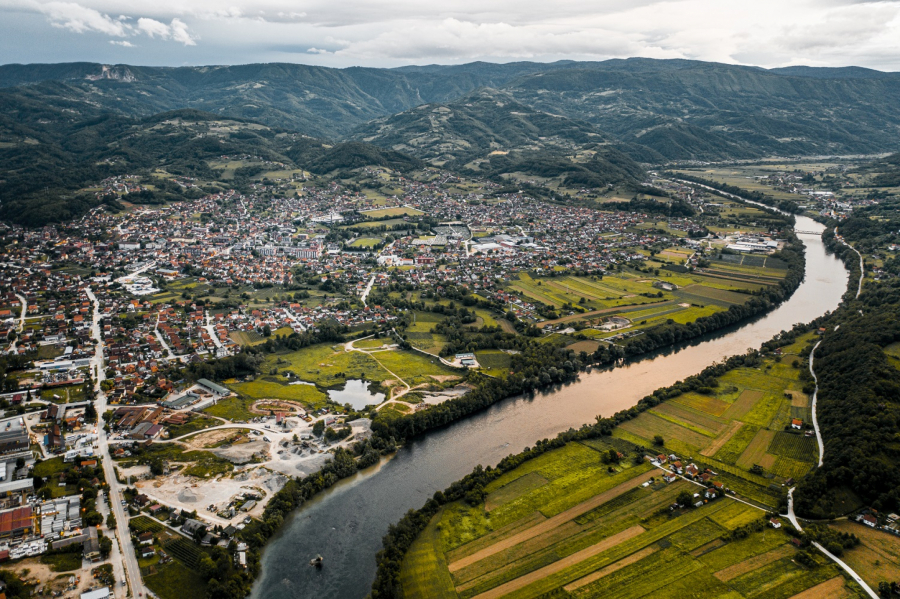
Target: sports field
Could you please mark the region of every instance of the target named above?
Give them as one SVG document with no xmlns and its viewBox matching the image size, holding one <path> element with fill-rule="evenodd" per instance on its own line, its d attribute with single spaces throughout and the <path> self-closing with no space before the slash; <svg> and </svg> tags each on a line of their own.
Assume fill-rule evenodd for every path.
<svg viewBox="0 0 900 599">
<path fill-rule="evenodd" d="M 379 218 L 403 216 L 416 216 L 424 214 L 424 211 L 409 207 L 402 206 L 398 207 L 386 208 L 362 211 L 359 213 L 371 218 Z"/>
</svg>

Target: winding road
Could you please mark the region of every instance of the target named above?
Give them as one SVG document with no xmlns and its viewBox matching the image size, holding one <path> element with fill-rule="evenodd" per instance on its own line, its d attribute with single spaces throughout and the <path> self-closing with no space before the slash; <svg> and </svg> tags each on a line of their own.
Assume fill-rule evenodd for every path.
<svg viewBox="0 0 900 599">
<path fill-rule="evenodd" d="M 11 353 L 15 352 L 18 340 L 24 328 L 27 311 L 27 299 L 22 295 L 16 292 L 16 296 L 19 300 L 21 304 L 21 310 L 18 328 L 16 338 L 12 341 L 8 350 Z"/>
<path fill-rule="evenodd" d="M 820 551 L 840 567 L 856 582 L 861 586 L 872 599 L 880 599 L 878 594 L 873 591 L 871 587 L 848 565 L 823 547 L 820 543 L 813 541 L 812 544 Z M 793 510 L 793 495 L 794 487 L 788 490 L 788 512 L 787 517 L 797 530 L 802 532 L 802 528 Z"/>
<path fill-rule="evenodd" d="M 811 400 L 811 414 L 819 451 L 818 467 L 823 467 L 824 447 L 823 438 L 820 431 L 817 420 L 817 398 L 818 388 L 817 377 L 814 371 L 814 356 L 816 350 L 823 340 L 819 340 L 813 348 L 810 354 L 809 365 L 809 371 L 815 382 L 815 386 Z"/>
</svg>

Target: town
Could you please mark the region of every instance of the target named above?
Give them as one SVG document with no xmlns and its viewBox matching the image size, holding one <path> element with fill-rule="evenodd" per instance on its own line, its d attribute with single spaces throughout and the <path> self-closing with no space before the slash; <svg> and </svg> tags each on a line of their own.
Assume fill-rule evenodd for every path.
<svg viewBox="0 0 900 599">
<path fill-rule="evenodd" d="M 663 177 L 649 182 L 659 193 L 643 212 L 536 200 L 523 191 L 499 191 L 495 183 L 468 180 L 429 168 L 419 178 L 370 167 L 361 176 L 389 180 L 398 194 L 374 199 L 337 182 L 314 187 L 301 170 L 286 180 L 263 179 L 244 193 L 229 190 L 163 206 L 134 205 L 119 214 L 98 207 L 77 222 L 29 230 L 7 225 L 0 228 L 1 337 L 12 369 L 3 374 L 1 403 L 14 415 L 3 423 L 5 509 L 0 515 L 8 560 L 39 560 L 28 568 L 35 587 L 95 599 L 148 592 L 166 595 L 164 571 L 185 580 L 203 557 L 198 547 L 221 547 L 239 568 L 247 565 L 247 546 L 238 537 L 289 478 L 317 473 L 340 448 L 369 456 L 372 417 L 424 410 L 473 389 L 470 373 L 503 378 L 515 351 L 454 351 L 437 328 L 441 314 L 459 302 L 473 326 L 536 336 L 587 355 L 626 342 L 661 322 L 689 322 L 739 304 L 785 277 L 787 265 L 778 259 L 788 233 L 759 210 Z M 209 365 L 227 358 L 254 356 L 254 349 L 307 335 L 323 341 L 333 329 L 351 340 L 265 358 L 258 375 L 242 372 L 216 377 Z M 710 489 L 692 499 L 703 503 L 726 491 L 712 473 L 661 455 L 654 464 L 675 461 L 674 474 L 708 482 Z M 136 195 L 146 188 L 146 177 L 122 176 L 103 181 L 99 194 Z M 54 562 L 79 563 L 80 576 L 51 577 Z M 172 178 L 183 189 L 196 188 L 193 179 Z"/>
</svg>

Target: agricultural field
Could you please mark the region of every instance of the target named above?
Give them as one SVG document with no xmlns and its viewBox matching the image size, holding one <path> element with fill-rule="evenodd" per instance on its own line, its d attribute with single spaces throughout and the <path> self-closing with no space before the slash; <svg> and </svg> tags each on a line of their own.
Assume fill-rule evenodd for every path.
<svg viewBox="0 0 900 599">
<path fill-rule="evenodd" d="M 546 278 L 535 278 L 526 273 L 519 273 L 518 278 L 510 282 L 509 289 L 519 294 L 528 302 L 544 304 L 562 313 L 562 317 L 548 322 L 553 323 L 577 320 L 596 322 L 613 315 L 625 316 L 638 326 L 653 326 L 669 319 L 681 323 L 687 323 L 747 301 L 756 290 L 778 283 L 787 273 L 783 263 L 777 261 L 772 265 L 765 265 L 766 257 L 761 257 L 761 261 L 753 266 L 721 261 L 713 262 L 711 267 L 690 272 L 676 272 L 665 268 L 665 262 L 656 262 L 661 268 L 654 270 L 654 274 L 625 272 L 599 277 L 566 276 Z M 665 251 L 683 261 L 682 256 L 689 256 L 691 252 L 678 246 Z M 662 289 L 663 284 L 674 285 L 675 289 Z"/>
<path fill-rule="evenodd" d="M 702 394 L 694 392 L 672 398 L 630 420 L 623 422 L 614 432 L 614 436 L 650 448 L 656 435 L 663 437 L 665 452 L 690 457 L 701 469 L 707 467 L 720 473 L 734 491 L 763 506 L 776 507 L 784 491 L 783 484 L 806 474 L 817 461 L 817 448 L 814 436 L 809 435 L 808 424 L 805 420 L 801 431 L 790 427 L 791 419 L 809 410 L 796 407 L 806 401 L 806 395 L 800 391 L 800 368 L 767 358 L 759 368 L 737 368 L 720 377 L 717 386 Z"/>
<path fill-rule="evenodd" d="M 487 485 L 483 502 L 457 502 L 443 506 L 406 553 L 399 579 L 407 599 L 439 597 L 473 599 L 557 597 L 612 597 L 626 599 L 642 597 L 791 597 L 812 589 L 811 593 L 827 592 L 826 596 L 863 597 L 861 588 L 844 578 L 837 566 L 818 556 L 813 567 L 801 565 L 787 532 L 766 526 L 765 511 L 724 497 L 693 506 L 670 509 L 680 492 L 699 493 L 704 489 L 681 479 L 666 485 L 659 470 L 645 461 L 633 459 L 644 453 L 624 440 L 608 438 L 571 443 L 526 462 Z M 601 460 L 612 448 L 625 455 L 616 465 Z"/>
<path fill-rule="evenodd" d="M 895 582 L 900 580 L 900 544 L 895 537 L 886 532 L 869 528 L 864 525 L 846 520 L 832 522 L 829 527 L 839 531 L 854 534 L 862 541 L 858 546 L 845 551 L 842 557 L 873 589 L 877 589 L 880 582 Z"/>
<path fill-rule="evenodd" d="M 510 355 L 500 350 L 480 350 L 476 352 L 476 359 L 481 367 L 480 371 L 493 376 L 500 377 L 504 377 L 508 374 L 511 360 Z"/>
</svg>

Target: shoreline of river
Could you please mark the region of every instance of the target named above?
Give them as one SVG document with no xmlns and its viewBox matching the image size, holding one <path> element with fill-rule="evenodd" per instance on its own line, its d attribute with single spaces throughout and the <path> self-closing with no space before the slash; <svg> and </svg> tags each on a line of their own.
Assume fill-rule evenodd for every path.
<svg viewBox="0 0 900 599">
<path fill-rule="evenodd" d="M 597 368 L 583 375 L 583 381 L 549 392 L 538 392 L 532 397 L 517 397 L 509 398 L 498 403 L 510 405 L 491 406 L 462 420 L 441 428 L 432 430 L 425 438 L 413 439 L 396 455 L 400 457 L 390 460 L 387 465 L 381 465 L 378 476 L 360 472 L 349 484 L 329 489 L 323 498 L 303 503 L 304 510 L 295 510 L 272 537 L 268 545 L 264 559 L 267 564 L 254 587 L 253 596 L 270 596 L 273 584 L 277 587 L 283 586 L 292 588 L 292 592 L 287 592 L 283 596 L 295 596 L 299 589 L 294 588 L 290 580 L 294 578 L 305 579 L 314 582 L 313 586 L 319 586 L 315 581 L 326 575 L 306 576 L 304 571 L 294 572 L 280 581 L 273 582 L 269 563 L 283 561 L 277 554 L 282 553 L 277 549 L 286 544 L 293 545 L 294 528 L 323 527 L 315 524 L 308 524 L 311 520 L 322 512 L 327 511 L 328 504 L 333 501 L 344 502 L 342 498 L 348 495 L 359 495 L 358 489 L 363 486 L 370 486 L 378 484 L 369 481 L 376 481 L 382 476 L 381 472 L 399 468 L 398 463 L 405 462 L 412 456 L 412 460 L 421 446 L 432 446 L 441 440 L 431 437 L 445 437 L 452 434 L 461 427 L 470 428 L 464 424 L 471 420 L 483 421 L 491 418 L 494 414 L 522 409 L 533 411 L 529 404 L 539 404 L 545 402 L 550 396 L 572 396 L 574 389 L 583 389 L 605 377 L 614 376 L 617 380 L 627 376 L 628 371 L 645 370 L 655 362 L 676 358 L 677 362 L 689 362 L 677 358 L 681 354 L 694 353 L 695 348 L 701 348 L 719 343 L 719 334 L 724 341 L 736 336 L 740 339 L 742 330 L 756 328 L 759 323 L 763 323 L 779 311 L 786 302 L 782 302 L 779 306 L 762 314 L 758 314 L 739 323 L 728 326 L 724 330 L 708 334 L 714 336 L 711 340 L 707 334 L 699 339 L 693 339 L 684 344 L 677 346 L 668 346 L 634 360 L 630 360 L 621 367 L 613 368 Z M 817 276 L 816 270 L 822 265 L 807 263 L 805 275 L 798 287 L 803 287 L 804 283 L 813 284 L 812 278 Z M 497 447 L 486 451 L 485 459 L 490 463 L 496 463 Z M 323 545 L 333 545 L 332 540 L 326 531 L 321 537 Z M 755 347 L 773 335 L 769 334 L 764 337 L 757 336 L 752 342 Z M 822 242 L 818 236 L 809 242 L 804 241 L 804 245 L 809 248 L 810 243 L 816 244 Z M 358 528 L 363 525 L 357 517 L 353 517 L 353 527 Z M 538 431 L 534 436 L 529 435 L 529 441 L 539 438 L 543 435 Z M 443 489 L 447 484 L 435 483 L 434 490 Z M 344 553 L 353 553 L 353 550 L 347 548 L 342 541 Z M 817 252 L 817 260 L 821 261 L 826 254 Z M 626 375 L 610 375 L 616 371 L 625 371 Z M 813 297 L 803 300 L 815 302 L 817 297 Z M 717 360 L 704 359 L 706 365 Z M 587 422 L 591 418 L 582 418 L 579 423 Z M 396 505 L 391 505 L 389 511 L 396 511 Z M 460 476 L 451 476 L 448 480 L 456 480 Z M 564 430 L 565 426 L 557 427 L 555 431 Z M 509 446 L 509 442 L 500 446 L 501 449 Z M 800 310 L 801 313 L 808 314 L 809 310 Z M 388 521 L 396 522 L 398 518 L 394 517 Z M 636 400 L 630 400 L 630 405 L 636 404 Z M 342 594 L 329 595 L 324 596 L 347 596 Z M 404 500 L 403 504 L 408 505 L 412 502 Z M 303 545 L 310 545 L 310 541 L 304 541 Z M 425 495 L 420 491 L 416 491 L 419 496 Z M 784 300 L 790 301 L 793 294 Z M 423 501 L 419 501 L 416 505 L 421 506 Z M 345 524 L 336 520 L 335 524 Z M 304 514 L 303 518 L 298 517 L 300 513 Z M 685 376 L 693 371 L 684 372 Z M 813 292 L 813 296 L 822 295 Z M 359 511 L 368 511 L 365 507 Z M 329 586 L 330 582 L 320 586 Z M 436 476 L 445 480 L 449 478 Z M 338 530 L 336 525 L 332 530 Z M 375 549 L 369 555 L 374 555 Z M 316 596 L 323 596 L 317 592 Z M 594 411 L 591 417 L 598 412 Z M 328 516 L 322 513 L 323 518 Z M 386 526 L 380 530 L 386 530 Z M 793 325 L 794 321 L 788 324 Z M 782 328 L 791 328 L 786 326 Z"/>
</svg>

